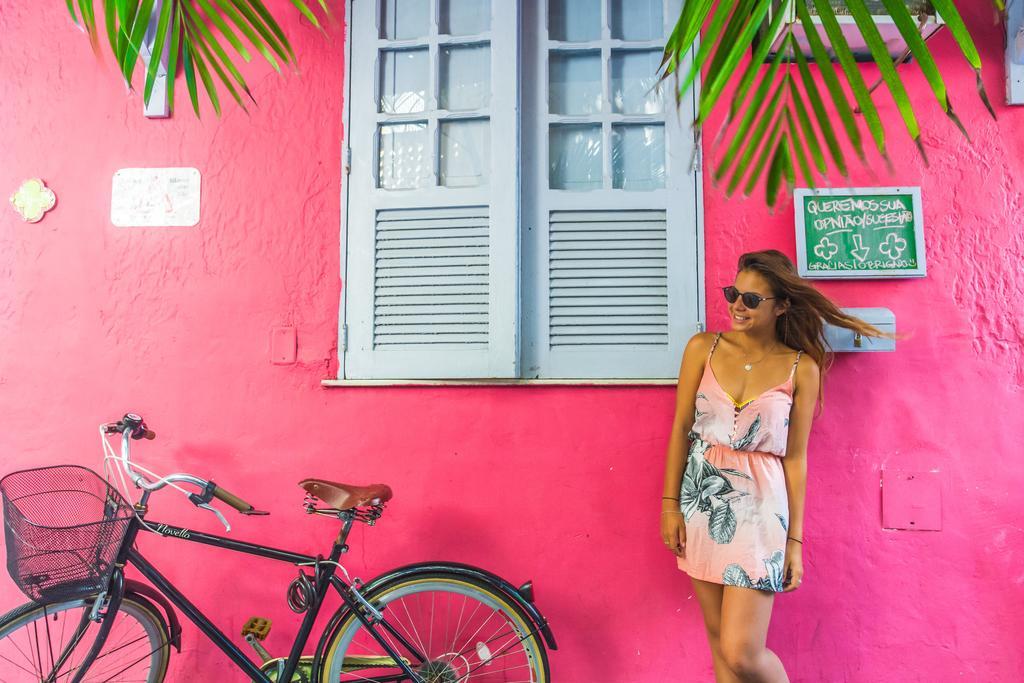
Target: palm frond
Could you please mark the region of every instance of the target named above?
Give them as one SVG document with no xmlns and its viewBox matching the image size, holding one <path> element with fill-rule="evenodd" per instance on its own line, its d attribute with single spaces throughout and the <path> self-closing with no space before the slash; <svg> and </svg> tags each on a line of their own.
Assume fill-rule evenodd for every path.
<svg viewBox="0 0 1024 683">
<path fill-rule="evenodd" d="M 100 52 L 101 31 L 127 84 L 132 86 L 141 57 L 147 58 L 151 49 L 153 56 L 144 67 L 143 99 L 148 103 L 152 97 L 159 77 L 161 59 L 166 54 L 166 94 L 170 108 L 174 107 L 174 86 L 180 62 L 194 111 L 199 116 L 198 90 L 200 82 L 218 116 L 221 110 L 218 86 L 228 92 L 238 105 L 245 109 L 245 98 L 256 101 L 237 64 L 238 58 L 247 63 L 256 52 L 279 73 L 282 65 L 296 69 L 295 54 L 283 30 L 262 0 L 76 0 L 66 0 L 67 8 L 74 22 L 84 28 L 95 51 Z M 323 18 L 331 17 L 327 0 L 290 0 L 295 9 L 318 30 L 323 31 Z M 103 21 L 102 30 L 97 23 L 95 6 L 98 2 L 101 6 Z M 146 33 L 152 34 L 152 45 L 146 45 Z"/>
<path fill-rule="evenodd" d="M 798 174 L 812 188 L 817 176 L 827 181 L 832 170 L 846 178 L 850 173 L 843 149 L 847 143 L 865 165 L 864 141 L 869 139 L 884 162 L 890 165 L 885 125 L 873 96 L 876 88 L 868 86 L 830 0 L 685 0 L 681 15 L 665 47 L 661 79 L 677 75 L 677 102 L 701 76 L 703 83 L 693 124 L 697 134 L 715 111 L 722 106 L 722 94 L 732 89 L 722 126 L 711 145 L 709 163 L 715 183 L 728 179 L 725 190 L 730 196 L 742 186 L 747 196 L 763 179 L 767 204 L 774 208 L 784 182 L 791 192 Z M 901 123 L 927 163 L 916 107 L 865 0 L 846 0 L 844 13 L 850 14 L 896 107 Z M 941 72 L 904 0 L 881 0 L 942 111 L 966 138 L 967 131 L 955 112 Z M 982 82 L 980 55 L 952 0 L 931 0 L 969 65 L 976 71 L 979 97 L 995 117 Z M 797 27 L 807 39 L 803 49 L 795 37 Z M 1004 10 L 1003 0 L 992 0 L 997 9 Z"/>
</svg>

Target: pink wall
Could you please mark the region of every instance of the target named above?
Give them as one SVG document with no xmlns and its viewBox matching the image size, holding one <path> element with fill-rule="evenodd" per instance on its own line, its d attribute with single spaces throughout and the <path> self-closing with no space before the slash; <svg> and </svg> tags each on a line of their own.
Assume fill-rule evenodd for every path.
<svg viewBox="0 0 1024 683">
<path fill-rule="evenodd" d="M 60 202 L 41 224 L 28 225 L 0 206 L 0 445 L 4 471 L 56 461 L 100 464 L 95 425 L 130 409 L 143 413 L 161 438 L 136 453 L 155 467 L 212 476 L 274 513 L 263 521 L 232 517 L 238 539 L 282 540 L 311 553 L 328 547 L 332 526 L 301 514 L 297 479 L 308 476 L 391 483 L 397 496 L 380 526 L 356 532 L 349 567 L 364 578 L 397 564 L 439 557 L 484 565 L 518 582 L 532 576 L 562 647 L 551 659 L 557 681 L 711 681 L 710 662 L 698 604 L 657 535 L 657 497 L 673 402 L 672 388 L 321 388 L 319 381 L 336 373 L 343 47 L 339 25 L 325 39 L 284 12 L 301 60 L 302 77 L 279 78 L 258 66 L 252 70 L 258 109 L 195 120 L 185 109 L 171 121 L 145 121 L 136 95 L 127 99 L 110 63 L 98 64 L 58 3 L 3 1 L 0 10 L 0 190 L 6 197 L 27 177 L 40 176 L 56 191 Z M 1024 420 L 1015 408 L 1024 387 L 1020 216 L 1024 208 L 1024 112 L 1000 107 L 998 123 L 987 118 L 973 93 L 973 75 L 944 35 L 933 43 L 975 145 L 960 138 L 935 106 L 921 106 L 932 167 L 926 170 L 892 123 L 896 176 L 857 174 L 856 183 L 923 185 L 930 276 L 920 281 L 822 283 L 843 306 L 889 306 L 903 331 L 914 333 L 895 353 L 840 358 L 828 380 L 825 412 L 815 425 L 810 447 L 804 588 L 777 598 L 770 640 L 796 682 L 1021 681 L 1024 619 L 1024 465 L 1018 455 Z M 233 634 L 251 613 L 276 619 L 270 647 L 282 650 L 296 623 L 282 601 L 292 569 L 148 539 L 141 543 L 203 607 L 224 611 L 223 627 Z M 123 166 L 197 166 L 203 174 L 203 221 L 194 229 L 116 229 L 108 220 L 111 174 Z M 795 254 L 791 207 L 769 217 L 760 199 L 728 201 L 710 187 L 705 195 L 708 290 L 730 281 L 740 251 L 771 246 Z M 939 470 L 942 481 L 943 530 L 939 533 L 882 530 L 879 481 L 882 469 Z M 190 631 L 172 666 L 173 680 L 210 680 L 229 670 L 225 659 Z M 1002 100 L 1001 37 L 986 2 L 974 2 L 967 17 L 986 58 L 988 91 Z M 280 324 L 298 328 L 299 361 L 288 367 L 269 363 L 269 330 Z M 153 505 L 158 516 L 215 532 L 216 521 L 167 494 Z M 3 578 L 0 605 L 14 606 L 22 596 Z M 723 306 L 711 295 L 711 328 L 724 326 Z M 885 94 L 877 98 L 890 122 L 896 112 Z M 242 570 L 239 586 L 233 588 L 227 572 Z M 165 563 L 187 551 L 188 563 Z"/>
</svg>

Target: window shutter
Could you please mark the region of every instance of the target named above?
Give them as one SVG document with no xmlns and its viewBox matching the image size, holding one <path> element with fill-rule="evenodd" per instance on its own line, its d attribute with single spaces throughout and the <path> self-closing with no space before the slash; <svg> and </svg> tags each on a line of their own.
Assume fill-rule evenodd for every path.
<svg viewBox="0 0 1024 683">
<path fill-rule="evenodd" d="M 620 35 L 613 16 L 589 36 L 560 27 L 551 31 L 543 11 L 524 16 L 524 53 L 530 56 L 528 110 L 524 117 L 524 145 L 535 151 L 534 163 L 524 177 L 524 207 L 531 229 L 524 234 L 524 371 L 527 376 L 547 378 L 675 378 L 685 343 L 697 329 L 700 286 L 698 264 L 698 207 L 699 175 L 690 169 L 695 140 L 687 127 L 694 114 L 693 97 L 685 98 L 677 114 L 670 84 L 662 99 L 648 94 L 648 83 L 637 89 L 630 74 L 655 73 L 666 34 L 656 35 L 641 24 L 632 35 Z M 679 1 L 669 0 L 661 18 L 663 31 L 668 31 L 679 13 Z M 650 18 L 662 3 L 652 0 L 652 10 L 635 16 Z M 572 42 L 560 41 L 559 30 L 572 37 Z"/>
<path fill-rule="evenodd" d="M 514 377 L 518 374 L 518 285 L 519 269 L 517 191 L 518 133 L 516 40 L 518 19 L 515 3 L 494 0 L 490 18 L 477 13 L 461 17 L 438 16 L 449 6 L 454 11 L 465 4 L 431 2 L 422 16 L 391 0 L 351 3 L 350 127 L 347 144 L 351 151 L 351 168 L 347 184 L 346 231 L 347 257 L 343 296 L 348 334 L 341 373 L 348 378 L 459 378 Z"/>
</svg>

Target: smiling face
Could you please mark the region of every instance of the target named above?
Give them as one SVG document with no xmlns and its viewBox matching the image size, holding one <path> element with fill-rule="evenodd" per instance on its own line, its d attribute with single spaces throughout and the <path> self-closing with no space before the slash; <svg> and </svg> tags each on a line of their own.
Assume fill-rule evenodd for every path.
<svg viewBox="0 0 1024 683">
<path fill-rule="evenodd" d="M 743 302 L 741 295 L 735 302 L 729 305 L 730 318 L 733 330 L 757 334 L 762 333 L 774 333 L 777 317 L 784 312 L 786 307 L 779 299 L 770 299 L 760 302 L 756 308 L 749 308 Z M 738 273 L 733 285 L 742 293 L 749 292 L 765 297 L 771 297 L 775 296 L 767 280 L 760 274 L 755 271 L 745 270 Z"/>
</svg>

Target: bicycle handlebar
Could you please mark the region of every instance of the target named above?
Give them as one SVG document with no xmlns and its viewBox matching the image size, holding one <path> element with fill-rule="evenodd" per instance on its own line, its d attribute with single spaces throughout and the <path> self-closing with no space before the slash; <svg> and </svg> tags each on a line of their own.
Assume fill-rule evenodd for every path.
<svg viewBox="0 0 1024 683">
<path fill-rule="evenodd" d="M 266 515 L 267 513 L 256 510 L 250 503 L 214 483 L 186 473 L 177 473 L 165 476 L 155 482 L 151 482 L 142 474 L 133 470 L 130 455 L 130 440 L 146 439 L 153 440 L 156 436 L 155 432 L 148 429 L 140 416 L 128 412 L 119 422 L 104 424 L 102 430 L 105 434 L 121 433 L 121 463 L 134 484 L 145 491 L 152 492 L 174 483 L 188 483 L 199 489 L 201 495 L 192 494 L 188 496 L 191 502 L 199 507 L 206 508 L 216 513 L 230 530 L 230 528 L 219 512 L 208 505 L 211 496 L 220 500 L 244 515 Z"/>
<path fill-rule="evenodd" d="M 246 515 L 259 514 L 252 505 L 218 485 L 214 485 L 212 493 L 213 497 L 218 499 L 235 509 L 242 514 Z"/>
</svg>

